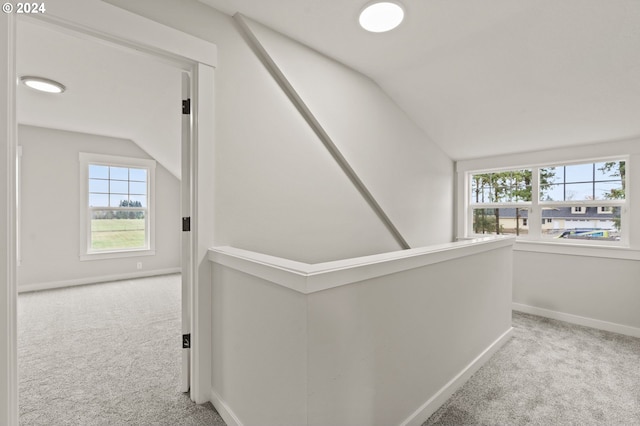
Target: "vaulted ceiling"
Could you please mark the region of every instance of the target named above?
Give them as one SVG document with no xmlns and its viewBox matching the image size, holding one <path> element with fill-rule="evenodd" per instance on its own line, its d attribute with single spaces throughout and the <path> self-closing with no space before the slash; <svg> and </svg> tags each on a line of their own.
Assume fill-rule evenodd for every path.
<svg viewBox="0 0 640 426">
<path fill-rule="evenodd" d="M 376 81 L 452 159 L 462 159 L 640 137 L 640 0 L 496 0 L 474 1 L 426 0 L 400 0 L 406 11 L 406 19 L 400 27 L 387 33 L 373 34 L 363 30 L 356 24 L 359 13 L 368 0 L 199 0 L 227 14 L 241 13 L 313 48 L 367 75 Z"/>
<path fill-rule="evenodd" d="M 367 0 L 199 0 L 229 15 L 239 12 L 369 76 L 454 160 L 640 137 L 640 0 L 486 0 L 482 1 L 400 0 L 407 12 L 404 23 L 392 32 L 376 34 L 366 32 L 357 25 L 357 17 Z M 48 70 L 48 77 L 72 83 L 63 97 L 55 98 L 18 87 L 18 119 L 22 123 L 109 135 L 133 140 L 174 173 L 179 176 L 179 81 L 179 70 L 123 49 L 85 39 L 24 20 L 18 27 L 18 71 L 20 75 Z M 126 104 L 116 95 L 128 93 Z M 169 129 L 157 123 L 172 123 Z"/>
<path fill-rule="evenodd" d="M 181 71 L 176 67 L 132 50 L 103 42 L 39 22 L 20 19 L 17 28 L 17 72 L 19 76 L 34 75 L 56 80 L 68 87 L 62 95 L 54 95 L 35 91 L 22 85 L 17 88 L 17 119 L 19 123 L 56 129 L 101 135 L 132 140 L 176 176 L 180 178 L 181 122 Z"/>
</svg>

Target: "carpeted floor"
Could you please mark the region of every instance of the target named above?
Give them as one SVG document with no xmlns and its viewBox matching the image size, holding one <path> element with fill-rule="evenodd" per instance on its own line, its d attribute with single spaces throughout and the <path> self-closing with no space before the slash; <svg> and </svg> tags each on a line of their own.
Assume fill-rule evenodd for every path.
<svg viewBox="0 0 640 426">
<path fill-rule="evenodd" d="M 180 304 L 180 275 L 165 276 L 22 294 L 18 297 L 20 425 L 83 425 L 225 425 L 211 405 L 195 405 L 179 388 L 181 349 Z"/>
<path fill-rule="evenodd" d="M 180 366 L 180 284 L 178 275 L 174 275 L 32 293 L 21 294 L 18 298 L 20 425 L 207 425 L 222 426 L 224 422 L 210 404 L 196 405 L 178 389 Z M 525 314 L 513 312 L 514 337 L 423 425 L 640 425 L 640 339 L 633 338 Z"/>
<path fill-rule="evenodd" d="M 535 316 L 514 312 L 513 323 L 515 330 L 514 337 L 499 351 L 423 425 L 582 425 L 640 425 L 640 339 L 579 326 Z"/>
</svg>

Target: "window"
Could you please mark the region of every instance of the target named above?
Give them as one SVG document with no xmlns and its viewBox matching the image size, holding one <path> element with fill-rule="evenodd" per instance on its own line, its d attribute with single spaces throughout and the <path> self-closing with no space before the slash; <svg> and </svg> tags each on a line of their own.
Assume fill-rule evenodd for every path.
<svg viewBox="0 0 640 426">
<path fill-rule="evenodd" d="M 81 203 L 80 209 L 81 217 L 81 260 L 149 254 L 154 254 L 153 195 L 155 172 L 155 161 L 150 160 L 80 153 Z"/>
<path fill-rule="evenodd" d="M 602 206 L 598 207 L 598 213 L 601 214 L 610 214 L 613 212 L 613 208 L 610 206 Z"/>
<path fill-rule="evenodd" d="M 626 173 L 626 162 L 623 158 L 615 160 L 572 164 L 546 165 L 520 169 L 468 173 L 469 183 L 467 225 L 467 234 L 512 234 L 530 240 L 544 240 L 558 242 L 617 242 L 623 240 L 625 235 L 625 212 L 628 201 L 625 191 Z M 534 221 L 528 220 L 536 216 Z"/>
<path fill-rule="evenodd" d="M 525 220 L 528 219 L 528 209 L 520 206 L 530 204 L 532 199 L 532 169 L 523 169 L 519 170 L 509 170 L 497 172 L 471 174 L 471 187 L 470 200 L 472 220 L 472 232 L 476 234 L 508 234 L 523 235 L 528 233 Z"/>
</svg>

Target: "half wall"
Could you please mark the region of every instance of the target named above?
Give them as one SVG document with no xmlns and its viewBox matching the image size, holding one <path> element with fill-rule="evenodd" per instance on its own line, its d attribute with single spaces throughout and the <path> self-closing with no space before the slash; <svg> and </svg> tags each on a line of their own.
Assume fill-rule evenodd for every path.
<svg viewBox="0 0 640 426">
<path fill-rule="evenodd" d="M 511 333 L 512 238 L 498 237 L 473 240 L 311 265 L 228 247 L 211 248 L 209 258 L 213 262 L 212 291 L 213 316 L 212 401 L 228 424 L 295 425 L 420 425 L 507 340 Z"/>
</svg>

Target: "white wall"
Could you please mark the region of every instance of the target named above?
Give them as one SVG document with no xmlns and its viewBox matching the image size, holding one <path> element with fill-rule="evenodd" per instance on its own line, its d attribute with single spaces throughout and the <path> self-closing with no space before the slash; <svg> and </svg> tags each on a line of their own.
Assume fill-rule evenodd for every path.
<svg viewBox="0 0 640 426">
<path fill-rule="evenodd" d="M 213 333 L 212 344 L 213 359 L 212 378 L 212 388 L 215 393 L 216 405 L 221 400 L 244 425 L 306 425 L 307 404 L 307 301 L 305 295 L 233 269 L 215 265 L 213 269 L 212 314 Z"/>
<path fill-rule="evenodd" d="M 511 247 L 431 265 L 330 290 L 311 294 L 309 298 L 309 342 L 308 425 L 398 425 L 409 419 L 479 356 L 511 328 L 510 288 L 511 266 Z"/>
<path fill-rule="evenodd" d="M 151 274 L 180 268 L 181 232 L 180 223 L 180 181 L 158 163 L 156 169 L 156 188 L 155 192 L 156 220 L 155 226 L 156 254 L 151 256 L 139 256 L 123 258 L 80 261 L 79 256 L 80 229 L 79 152 L 84 152 L 142 158 L 151 158 L 132 141 L 65 131 L 28 126 L 19 126 L 18 143 L 22 146 L 21 181 L 21 265 L 19 269 L 19 290 L 38 288 L 48 284 L 73 284 L 98 281 L 106 277 L 125 276 L 129 274 Z M 137 270 L 136 262 L 143 262 L 143 270 Z"/>
<path fill-rule="evenodd" d="M 513 301 L 526 306 L 520 308 L 533 307 L 635 328 L 640 338 L 640 261 L 618 259 L 516 251 L 514 255 L 514 280 Z M 584 324 L 603 328 L 603 324 L 593 322 Z M 532 311 L 544 315 L 549 313 Z M 624 332 L 624 328 L 613 331 Z"/>
<path fill-rule="evenodd" d="M 576 148 L 551 150 L 459 162 L 458 202 L 462 207 L 464 194 L 463 183 L 464 171 L 490 168 L 519 167 L 529 164 L 539 164 L 626 155 L 631 157 L 626 169 L 627 183 L 626 190 L 630 205 L 628 221 L 629 231 L 629 246 L 609 249 L 602 247 L 576 247 L 547 243 L 516 243 L 514 255 L 513 300 L 516 309 L 622 333 L 640 336 L 640 225 L 640 139 L 586 145 Z M 458 210 L 458 236 L 462 236 L 463 208 Z"/>
<path fill-rule="evenodd" d="M 311 265 L 226 247 L 211 249 L 209 258 L 213 261 L 213 401 L 228 424 L 261 425 L 420 425 L 509 338 L 511 331 L 512 238 L 464 242 Z"/>
<path fill-rule="evenodd" d="M 419 247 L 451 241 L 453 222 L 453 162 L 393 101 L 373 80 L 303 45 L 251 20 L 247 20 L 251 29 L 317 119 L 411 247 Z"/>
<path fill-rule="evenodd" d="M 175 2 L 171 0 L 129 2 L 119 0 L 109 2 L 215 43 L 218 47 L 219 65 L 216 70 L 216 97 L 215 198 L 216 202 L 215 237 L 217 245 L 229 245 L 311 263 L 397 250 L 399 246 L 383 224 L 345 175 L 307 124 L 240 35 L 232 18 L 197 2 Z M 355 169 L 380 204 L 384 204 L 410 242 L 417 244 L 451 241 L 452 207 L 452 162 L 435 149 L 427 136 L 417 131 L 415 127 L 369 79 L 290 41 L 284 41 L 291 49 L 277 54 L 291 77 L 309 72 L 309 79 L 295 80 L 296 88 L 321 116 L 324 126 L 333 132 L 337 146 L 348 153 Z M 293 54 L 305 54 L 306 68 L 294 70 L 288 61 Z M 343 96 L 348 87 L 352 87 L 347 111 Z M 378 171 L 391 180 L 378 181 L 374 171 Z M 336 107 L 342 113 L 321 115 Z M 351 113 L 358 123 L 347 120 Z M 336 85 L 329 84 L 325 79 L 335 80 Z M 323 99 L 313 98 L 323 91 Z M 399 131 L 390 137 L 391 128 Z"/>
</svg>

